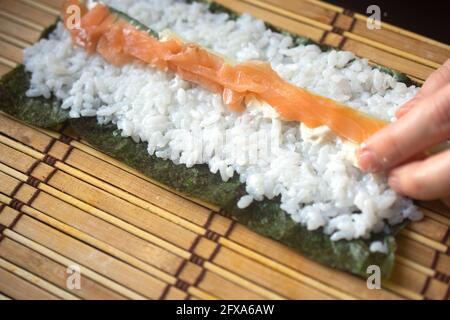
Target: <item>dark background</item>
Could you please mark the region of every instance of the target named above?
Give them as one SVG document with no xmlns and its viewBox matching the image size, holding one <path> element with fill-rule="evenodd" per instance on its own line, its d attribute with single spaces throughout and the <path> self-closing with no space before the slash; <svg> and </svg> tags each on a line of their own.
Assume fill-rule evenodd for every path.
<svg viewBox="0 0 450 320">
<path fill-rule="evenodd" d="M 380 7 L 383 21 L 445 43 L 450 45 L 450 0 L 426 0 L 416 1 L 394 0 L 326 0 L 328 2 L 365 15 L 367 7 L 374 4 Z"/>
</svg>

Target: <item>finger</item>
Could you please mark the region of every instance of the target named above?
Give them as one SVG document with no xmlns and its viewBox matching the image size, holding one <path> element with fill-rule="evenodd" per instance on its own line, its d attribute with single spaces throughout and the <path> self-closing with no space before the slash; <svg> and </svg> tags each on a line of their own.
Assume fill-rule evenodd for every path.
<svg viewBox="0 0 450 320">
<path fill-rule="evenodd" d="M 417 104 L 420 99 L 420 96 L 418 92 L 417 95 L 410 100 L 404 104 L 397 110 L 395 114 L 396 118 L 400 118 L 410 110 Z"/>
<path fill-rule="evenodd" d="M 364 171 L 375 172 L 389 169 L 426 149 L 443 141 L 450 137 L 450 83 L 431 96 L 421 99 L 418 105 L 400 119 L 379 131 L 367 139 L 361 146 L 357 154 L 360 168 Z"/>
<path fill-rule="evenodd" d="M 413 162 L 424 160 L 428 157 L 426 153 L 425 152 L 421 152 L 421 153 L 416 154 L 411 157 L 407 159 L 402 162 L 399 163 L 398 166 L 403 165 L 408 163 Z"/>
<path fill-rule="evenodd" d="M 424 200 L 430 200 L 450 197 L 450 150 L 440 153 L 425 160 L 413 162 L 399 167 L 393 170 L 389 173 L 388 182 L 392 189 L 398 193 L 417 199 Z"/>
<path fill-rule="evenodd" d="M 420 90 L 420 95 L 424 97 L 428 96 L 438 91 L 442 87 L 450 82 L 450 59 L 448 59 L 443 65 L 436 70 L 430 75 L 422 86 Z"/>
<path fill-rule="evenodd" d="M 450 82 L 450 59 L 448 59 L 443 65 L 432 73 L 427 79 L 415 97 L 410 100 L 397 110 L 396 115 L 397 119 L 401 117 L 414 107 L 421 98 L 429 96 L 437 91 L 448 83 Z"/>
</svg>

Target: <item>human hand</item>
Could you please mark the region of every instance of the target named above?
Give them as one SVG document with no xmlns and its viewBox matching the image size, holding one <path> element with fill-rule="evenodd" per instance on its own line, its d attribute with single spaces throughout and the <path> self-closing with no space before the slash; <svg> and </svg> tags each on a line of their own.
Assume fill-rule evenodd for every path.
<svg viewBox="0 0 450 320">
<path fill-rule="evenodd" d="M 388 178 L 388 183 L 396 192 L 416 199 L 425 200 L 441 199 L 450 207 L 450 150 L 443 151 L 425 159 L 425 153 L 427 149 L 450 139 L 450 58 L 437 70 L 431 74 L 415 97 L 403 105 L 396 113 L 398 120 L 374 134 L 362 144 L 357 153 L 360 169 L 369 172 L 389 171 Z"/>
</svg>

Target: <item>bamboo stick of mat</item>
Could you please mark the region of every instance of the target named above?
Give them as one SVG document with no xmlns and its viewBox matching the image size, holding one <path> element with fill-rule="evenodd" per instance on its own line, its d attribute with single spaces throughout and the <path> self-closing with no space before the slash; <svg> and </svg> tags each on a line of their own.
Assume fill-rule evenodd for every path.
<svg viewBox="0 0 450 320">
<path fill-rule="evenodd" d="M 2 268 L 0 268 L 0 286 L 5 295 L 14 299 L 25 300 L 60 300 L 59 298 L 27 281 L 20 277 L 9 272 Z"/>
<path fill-rule="evenodd" d="M 174 255 L 170 256 L 165 251 L 161 251 L 158 247 L 151 247 L 149 243 L 133 237 L 120 229 L 111 226 L 99 219 L 94 219 L 85 213 L 70 206 L 41 191 L 38 198 L 33 200 L 33 207 L 42 210 L 46 210 L 46 214 L 41 214 L 34 217 L 52 226 L 86 242 L 88 242 L 115 256 L 121 257 L 125 261 L 132 259 L 131 264 L 152 274 L 158 273 L 157 277 L 167 282 L 174 284 L 176 279 L 168 276 L 157 269 L 152 268 L 148 271 L 148 266 L 133 257 L 126 258 L 131 254 L 142 260 L 148 264 L 155 264 L 162 269 L 166 269 L 166 272 L 174 273 L 181 260 Z M 221 278 L 222 286 L 228 288 L 230 293 L 234 292 L 236 293 L 241 292 L 243 295 L 260 299 L 261 296 L 252 295 L 248 292 L 243 292 L 239 287 L 229 284 Z M 84 234 L 78 234 L 79 231 L 89 234 L 99 240 L 106 242 L 110 245 L 114 245 L 119 251 L 101 245 L 95 244 L 95 241 L 84 237 Z M 24 192 L 18 192 L 15 198 L 26 203 L 28 202 L 31 194 L 34 194 L 35 190 L 27 190 Z M 51 216 L 65 223 L 58 225 Z M 64 224 L 72 224 L 77 230 L 71 229 Z M 2 177 L 8 184 L 7 178 Z M 1 190 L 5 193 L 5 188 Z M 185 276 L 195 276 L 187 274 Z M 222 298 L 232 298 L 230 296 Z"/>
<path fill-rule="evenodd" d="M 69 289 L 67 285 L 67 281 L 70 274 L 68 269 L 62 265 L 16 242 L 9 239 L 3 239 L 0 243 L 0 256 L 12 263 L 52 283 L 61 289 L 66 290 L 75 296 L 83 299 L 98 300 L 113 300 L 124 299 L 124 297 L 104 287 L 88 278 L 84 277 L 81 279 L 79 288 Z"/>
<path fill-rule="evenodd" d="M 7 171 L 8 173 L 17 177 L 19 177 L 20 174 L 18 172 L 14 172 L 13 169 L 7 169 L 2 166 L 4 165 L 0 165 L 0 170 L 4 172 Z M 103 247 L 102 246 L 102 250 L 105 251 L 110 252 L 110 248 L 109 251 L 107 248 Z M 297 284 L 296 288 L 300 289 L 301 287 L 302 289 L 302 285 L 298 284 Z M 205 263 L 205 268 L 206 268 L 210 267 L 209 263 Z M 311 293 L 312 293 L 315 291 L 311 289 L 307 290 Z M 234 255 L 230 252 L 227 253 L 232 255 L 230 257 L 231 259 Z M 46 221 L 47 225 L 52 223 L 50 221 Z M 92 240 L 89 240 L 89 243 L 93 243 L 94 240 L 90 239 Z M 26 176 L 22 177 L 22 180 L 26 180 Z M 47 188 L 42 187 L 42 189 L 46 189 L 43 191 L 47 191 Z M 222 250 L 222 251 L 224 255 L 226 251 Z M 142 265 L 138 266 L 142 269 L 143 267 Z M 240 282 L 245 282 L 242 278 Z M 268 293 L 266 293 L 273 297 L 276 297 Z M 260 292 L 263 288 L 259 288 Z M 251 286 L 250 282 L 247 284 Z M 85 238 L 84 241 L 88 241 Z M 100 246 L 97 243 L 96 246 Z M 261 272 L 265 272 L 262 269 Z M 127 260 L 130 261 L 129 257 Z M 70 232 L 68 231 L 66 230 L 66 232 Z M 215 268 L 217 269 L 217 265 Z M 217 256 L 220 257 L 220 256 L 221 255 Z"/>
<path fill-rule="evenodd" d="M 0 268 L 4 269 L 17 276 L 29 282 L 34 284 L 40 288 L 62 299 L 71 300 L 78 300 L 78 298 L 72 294 L 65 291 L 56 286 L 49 282 L 15 265 L 0 257 Z"/>
<path fill-rule="evenodd" d="M 442 48 L 450 51 L 450 45 L 443 43 L 421 35 L 412 32 L 385 22 L 382 22 L 382 27 L 395 32 L 406 37 L 414 39 L 419 40 L 423 43 L 429 44 L 433 46 Z M 320 7 L 325 8 L 337 12 L 342 13 L 347 10 L 338 6 L 333 5 L 321 0 L 304 0 Z M 367 17 L 363 15 L 356 13 L 355 16 L 362 21 L 366 21 Z"/>
<path fill-rule="evenodd" d="M 10 298 L 0 292 L 0 301 L 12 300 Z"/>
<path fill-rule="evenodd" d="M 0 215 L 0 219 L 4 220 L 4 214 L 13 215 L 15 223 L 8 227 L 10 229 L 24 237 L 45 247 L 52 251 L 54 254 L 39 251 L 39 247 L 35 248 L 22 243 L 31 249 L 57 262 L 62 262 L 57 258 L 61 255 L 72 260 L 71 265 L 83 265 L 92 270 L 96 275 L 92 276 L 82 273 L 83 277 L 87 277 L 97 282 L 98 274 L 112 280 L 113 282 L 121 284 L 118 290 L 104 282 L 99 282 L 104 286 L 121 294 L 121 287 L 133 288 L 132 290 L 150 299 L 156 299 L 160 297 L 166 286 L 159 281 L 143 272 L 88 245 L 29 216 L 23 216 L 22 213 L 8 207 L 8 211 Z M 170 296 L 174 299 L 179 299 L 183 297 L 178 290 L 170 290 Z M 133 295 L 128 298 L 134 298 Z"/>
<path fill-rule="evenodd" d="M 60 222 L 56 219 L 52 218 L 33 208 L 26 206 L 21 209 L 30 216 L 50 226 L 84 242 L 91 244 L 104 252 L 108 253 L 112 256 L 116 257 L 120 260 L 128 262 L 131 265 L 150 274 L 154 274 L 154 270 L 144 263 L 139 260 L 116 249 L 106 243 L 98 240 L 93 237 L 65 224 Z M 10 204 L 12 199 L 0 193 L 0 201 Z M 174 284 L 176 279 L 165 277 L 166 282 Z M 211 298 L 210 296 L 200 293 L 200 296 L 204 298 Z M 194 288 L 193 293 L 194 294 L 198 293 Z"/>
<path fill-rule="evenodd" d="M 39 244 L 28 239 L 13 231 L 7 229 L 3 231 L 5 236 L 34 250 L 62 264 L 67 266 L 76 265 L 76 263 L 50 250 Z M 100 283 L 106 287 L 111 288 L 120 293 L 124 296 L 132 299 L 136 299 L 141 300 L 146 298 L 144 297 L 100 275 L 85 267 L 81 267 L 81 273 L 86 276 Z"/>
</svg>

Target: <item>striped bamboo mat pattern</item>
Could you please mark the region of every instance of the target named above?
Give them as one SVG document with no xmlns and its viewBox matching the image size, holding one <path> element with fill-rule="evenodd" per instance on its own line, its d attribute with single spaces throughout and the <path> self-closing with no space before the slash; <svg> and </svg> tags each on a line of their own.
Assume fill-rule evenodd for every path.
<svg viewBox="0 0 450 320">
<path fill-rule="evenodd" d="M 398 238 L 399 247 L 396 266 L 392 278 L 382 282 L 383 290 L 368 290 L 364 280 L 320 265 L 271 240 L 260 236 L 220 214 L 220 209 L 173 192 L 99 152 L 64 129 L 49 131 L 31 127 L 0 113 L 0 299 L 449 299 L 450 281 L 450 211 L 437 202 L 421 204 L 425 217 L 421 222 L 411 224 Z M 235 11 L 248 12 L 275 25 L 323 43 L 350 50 L 374 63 L 380 63 L 406 73 L 418 81 L 422 81 L 450 56 L 449 46 L 386 24 L 380 30 L 368 31 L 364 16 L 315 0 L 218 0 Z M 0 0 L 0 74 L 4 74 L 21 62 L 23 48 L 36 41 L 40 32 L 54 21 L 62 0 Z M 77 266 L 81 272 L 81 289 L 71 290 L 67 287 L 68 267 Z"/>
</svg>

